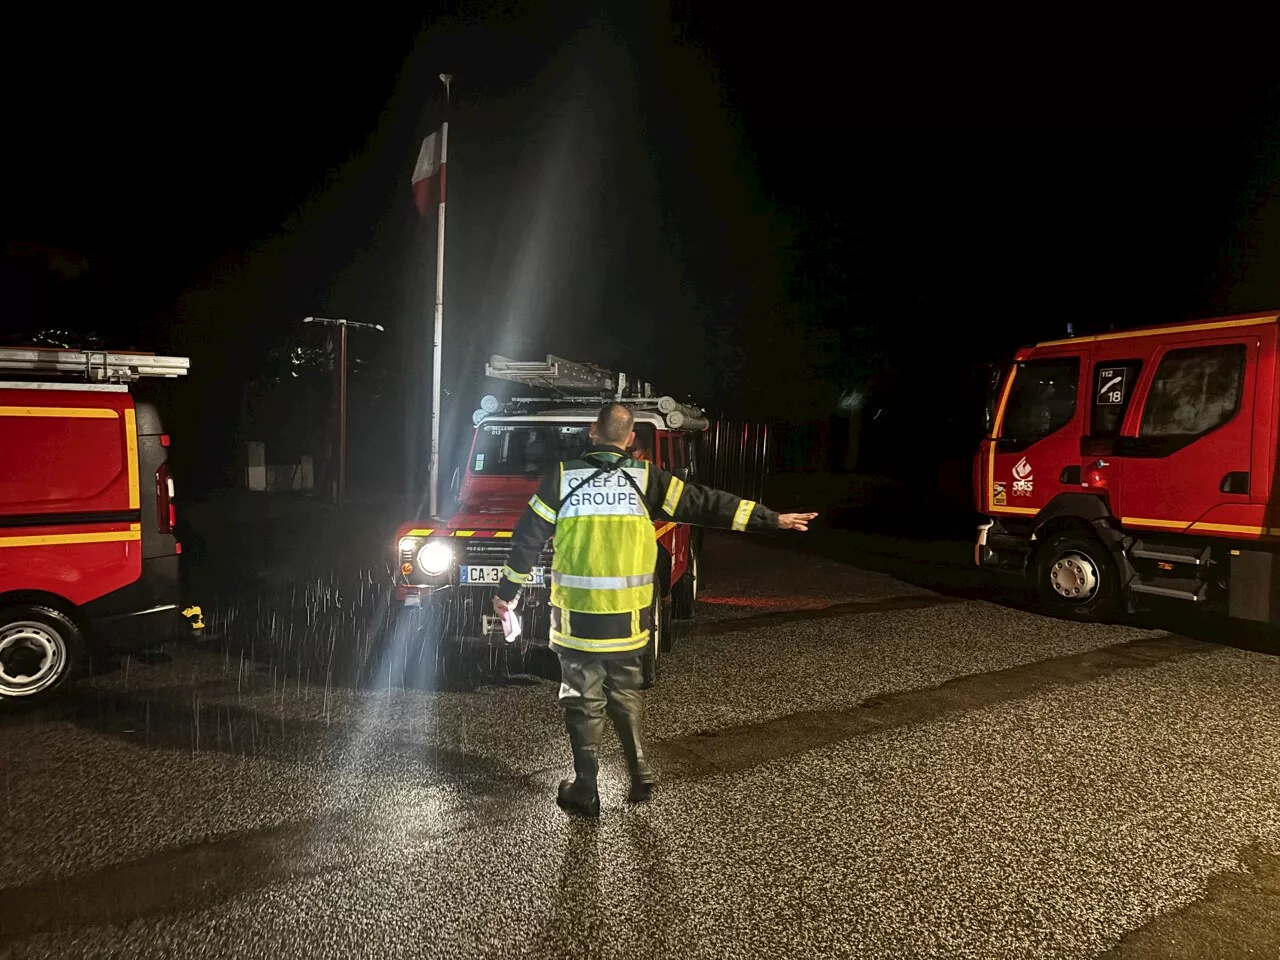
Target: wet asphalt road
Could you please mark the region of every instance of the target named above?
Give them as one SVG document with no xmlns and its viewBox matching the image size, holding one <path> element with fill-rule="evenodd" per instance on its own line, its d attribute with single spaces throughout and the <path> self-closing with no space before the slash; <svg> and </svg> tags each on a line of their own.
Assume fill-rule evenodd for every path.
<svg viewBox="0 0 1280 960">
<path fill-rule="evenodd" d="M 495 674 L 473 689 L 406 689 L 394 664 L 413 658 L 371 646 L 365 689 L 343 684 L 287 645 L 271 651 L 243 637 L 283 632 L 280 619 L 211 617 L 217 635 L 102 670 L 59 706 L 0 720 L 4 827 L 0 858 L 0 957 L 1082 957 L 1276 957 L 1280 951 L 1280 657 L 1219 643 L 1212 625 L 1198 639 L 1130 626 L 1078 626 L 966 596 L 973 584 L 944 593 L 834 560 L 753 541 L 709 538 L 699 622 L 685 627 L 650 700 L 647 724 L 661 786 L 651 805 L 624 809 L 621 759 L 611 745 L 602 776 L 603 817 L 597 825 L 567 818 L 550 801 L 569 759 L 550 678 Z"/>
</svg>

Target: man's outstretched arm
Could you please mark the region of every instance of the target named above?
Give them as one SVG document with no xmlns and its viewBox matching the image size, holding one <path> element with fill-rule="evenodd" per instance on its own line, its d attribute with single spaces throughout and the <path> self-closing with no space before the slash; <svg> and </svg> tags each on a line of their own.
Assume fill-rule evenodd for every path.
<svg viewBox="0 0 1280 960">
<path fill-rule="evenodd" d="M 741 531 L 793 530 L 807 531 L 809 522 L 816 517 L 817 513 L 797 513 L 779 514 L 762 504 L 716 489 L 685 481 L 651 465 L 647 500 L 656 513 L 677 522 Z"/>
</svg>

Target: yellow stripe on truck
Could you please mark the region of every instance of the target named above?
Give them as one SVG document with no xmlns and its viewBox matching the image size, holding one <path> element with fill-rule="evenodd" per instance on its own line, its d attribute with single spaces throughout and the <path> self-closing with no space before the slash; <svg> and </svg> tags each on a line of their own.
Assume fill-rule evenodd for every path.
<svg viewBox="0 0 1280 960">
<path fill-rule="evenodd" d="M 138 439 L 135 409 L 127 409 L 125 413 L 126 455 L 129 491 L 129 509 L 140 509 L 140 497 L 138 451 Z"/>
<path fill-rule="evenodd" d="M 22 406 L 0 406 L 0 416 L 28 417 L 114 419 L 119 417 L 118 411 L 101 408 L 69 408 Z"/>
<path fill-rule="evenodd" d="M 1036 344 L 1036 348 L 1099 342 L 1111 340 L 1178 334 L 1274 324 L 1280 316 L 1272 314 L 1258 317 L 1196 323 L 1179 326 L 1166 326 L 1085 336 L 1063 340 L 1048 341 Z"/>
<path fill-rule="evenodd" d="M 989 445 L 988 468 L 985 479 L 987 508 L 989 513 L 997 512 L 994 502 L 994 476 L 997 441 L 1000 435 L 1007 403 L 1018 369 L 1016 361 L 1010 368 L 1007 379 L 1003 387 L 993 423 Z"/>
<path fill-rule="evenodd" d="M 139 530 L 109 532 L 5 537 L 0 537 L 0 548 L 9 547 L 22 547 L 96 543 L 140 541 L 141 535 Z"/>
</svg>

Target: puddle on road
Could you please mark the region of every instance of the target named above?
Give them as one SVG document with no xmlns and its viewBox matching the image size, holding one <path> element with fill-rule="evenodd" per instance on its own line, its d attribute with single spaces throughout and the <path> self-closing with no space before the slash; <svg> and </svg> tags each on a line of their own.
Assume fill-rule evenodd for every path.
<svg viewBox="0 0 1280 960">
<path fill-rule="evenodd" d="M 1147 668 L 1215 649 L 1209 644 L 1170 635 L 1143 638 L 1077 654 L 979 674 L 960 676 L 933 687 L 884 694 L 846 709 L 798 712 L 769 721 L 716 730 L 653 743 L 650 752 L 663 780 L 693 779 L 739 771 L 861 736 L 904 726 L 922 724 L 953 714 L 978 710 L 1057 688 L 1084 683 L 1122 670 Z"/>
<path fill-rule="evenodd" d="M 697 636 L 720 635 L 765 626 L 773 626 L 798 622 L 868 614 L 921 609 L 963 602 L 962 599 L 942 596 L 919 595 L 892 597 L 876 600 L 844 602 L 800 609 L 775 610 L 714 621 L 694 622 L 691 632 Z M 750 609 L 745 604 L 742 609 Z"/>
<path fill-rule="evenodd" d="M 1142 958 L 1159 957 L 1165 960 L 1190 960 L 1268 957 L 1276 956 L 1280 942 L 1280 857 L 1255 843 L 1241 851 L 1240 869 L 1226 871 L 1210 876 L 1204 896 L 1180 909 L 1163 914 L 1123 937 L 1118 945 L 1100 956 L 1098 960 L 1138 960 Z"/>
</svg>

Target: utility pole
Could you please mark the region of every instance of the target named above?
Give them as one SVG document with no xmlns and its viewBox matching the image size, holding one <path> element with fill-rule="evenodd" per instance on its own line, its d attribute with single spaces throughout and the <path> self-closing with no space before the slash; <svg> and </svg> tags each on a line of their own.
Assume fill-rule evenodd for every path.
<svg viewBox="0 0 1280 960">
<path fill-rule="evenodd" d="M 381 324 L 359 323 L 346 320 L 317 317 L 305 317 L 302 323 L 318 323 L 326 325 L 335 325 L 340 328 L 339 347 L 338 430 L 339 434 L 338 449 L 338 479 L 335 499 L 338 506 L 342 505 L 345 495 L 346 473 L 347 401 L 347 330 L 348 326 L 369 329 L 383 332 L 385 328 Z"/>
</svg>

